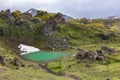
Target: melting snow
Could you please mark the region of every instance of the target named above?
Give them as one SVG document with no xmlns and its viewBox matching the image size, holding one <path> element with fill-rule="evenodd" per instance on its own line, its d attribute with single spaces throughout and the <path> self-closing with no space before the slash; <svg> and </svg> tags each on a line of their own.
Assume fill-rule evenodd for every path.
<svg viewBox="0 0 120 80">
<path fill-rule="evenodd" d="M 40 49 L 36 48 L 35 47 L 22 44 L 21 44 L 17 47 L 21 50 L 19 51 L 22 51 L 21 55 L 27 54 L 33 52 L 40 51 Z"/>
</svg>

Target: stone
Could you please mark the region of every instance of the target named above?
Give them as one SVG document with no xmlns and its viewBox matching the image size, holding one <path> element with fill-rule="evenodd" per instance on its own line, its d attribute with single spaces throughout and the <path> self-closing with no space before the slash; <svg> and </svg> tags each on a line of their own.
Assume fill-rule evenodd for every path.
<svg viewBox="0 0 120 80">
<path fill-rule="evenodd" d="M 2 65 L 6 65 L 6 60 L 5 56 L 0 55 L 0 61 Z"/>
<path fill-rule="evenodd" d="M 1 17 L 10 25 L 13 25 L 15 21 L 15 19 L 12 14 L 10 10 L 11 9 L 6 9 L 8 10 L 4 11 L 4 15 L 3 13 Z"/>
<path fill-rule="evenodd" d="M 40 21 L 38 19 L 34 18 L 33 18 L 30 20 L 34 23 L 40 23 Z"/>
<path fill-rule="evenodd" d="M 105 59 L 104 56 L 98 56 L 97 55 L 96 60 L 104 60 Z"/>
<path fill-rule="evenodd" d="M 110 56 L 112 53 L 116 53 L 118 51 L 113 48 L 110 48 L 106 46 L 102 46 L 101 49 L 102 51 L 109 54 Z"/>
<path fill-rule="evenodd" d="M 57 13 L 55 16 L 51 17 L 47 23 L 43 26 L 43 31 L 44 35 L 48 37 L 48 36 L 52 35 L 55 30 L 57 29 L 57 25 L 59 25 L 59 24 L 64 22 L 66 20 L 62 17 L 64 16 L 60 13 Z"/>
<path fill-rule="evenodd" d="M 24 20 L 22 19 L 18 19 L 20 20 L 17 20 L 15 24 L 18 25 L 20 25 L 24 23 Z"/>
<path fill-rule="evenodd" d="M 2 29 L 0 29 L 0 36 L 3 36 L 4 34 Z"/>
<path fill-rule="evenodd" d="M 104 52 L 101 50 L 96 50 L 97 54 L 100 56 L 104 56 Z"/>
<path fill-rule="evenodd" d="M 20 66 L 20 60 L 16 58 L 14 58 L 13 63 L 15 66 Z"/>
<path fill-rule="evenodd" d="M 94 51 L 92 50 L 84 51 L 86 50 L 79 50 L 79 51 L 76 56 L 77 59 L 81 60 L 82 59 L 86 59 L 93 62 L 93 61 L 100 60 L 105 60 L 106 58 L 106 57 L 101 50 Z"/>
</svg>

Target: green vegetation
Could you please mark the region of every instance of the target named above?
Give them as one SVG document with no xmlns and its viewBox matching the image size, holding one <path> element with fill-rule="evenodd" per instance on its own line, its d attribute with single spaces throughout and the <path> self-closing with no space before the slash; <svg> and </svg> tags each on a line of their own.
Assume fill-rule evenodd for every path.
<svg viewBox="0 0 120 80">
<path fill-rule="evenodd" d="M 50 18 L 54 16 L 56 14 L 49 13 L 42 11 L 38 10 L 37 13 L 38 14 L 34 17 L 40 21 L 43 21 L 43 23 L 47 22 Z"/>
<path fill-rule="evenodd" d="M 49 68 L 56 72 L 64 72 L 73 74 L 80 77 L 81 78 L 87 80 L 108 80 L 106 79 L 114 80 L 118 80 L 120 79 L 119 75 L 120 77 L 119 61 L 120 63 L 120 54 L 118 54 L 120 53 L 108 56 L 110 59 L 110 63 L 108 64 L 104 64 L 104 62 L 98 62 L 92 63 L 88 61 L 84 60 L 82 60 L 78 63 L 80 64 L 78 64 L 76 59 L 75 58 L 71 56 L 72 57 L 67 57 L 62 59 L 55 62 L 52 62 L 49 64 Z M 101 46 L 105 44 L 97 44 L 95 45 L 82 45 L 81 47 L 87 50 L 88 49 L 94 49 L 92 50 L 100 49 Z M 106 46 L 117 48 L 115 49 L 120 49 L 120 45 L 119 47 L 120 44 L 110 44 Z M 95 47 L 96 46 L 98 47 Z"/>
<path fill-rule="evenodd" d="M 72 20 L 68 21 L 64 24 L 62 24 L 58 26 L 58 32 L 56 32 L 56 36 L 58 36 L 60 38 L 64 39 L 68 37 L 70 38 L 71 45 L 72 44 L 73 44 L 72 46 L 76 45 L 85 44 L 97 43 L 101 43 L 102 41 L 102 43 L 111 42 L 119 42 L 120 38 L 119 33 L 120 35 L 120 33 L 115 30 L 112 28 L 114 26 L 109 27 L 111 28 L 106 28 L 106 26 L 104 26 L 105 24 L 101 22 L 89 21 L 88 23 L 88 19 L 86 23 L 87 24 L 82 24 L 84 23 L 80 21 L 82 20 L 78 21 L 80 20 Z"/>
<path fill-rule="evenodd" d="M 21 18 L 21 14 L 20 16 L 21 12 L 18 10 L 17 10 L 12 13 L 16 20 L 19 20 Z"/>
<path fill-rule="evenodd" d="M 83 79 L 84 80 L 120 80 L 120 68 L 119 70 L 120 64 L 119 66 L 120 60 L 120 52 L 110 55 L 107 56 L 108 60 L 109 58 L 109 63 L 105 65 L 104 61 L 100 61 L 90 62 L 90 61 L 86 59 L 78 62 L 78 61 L 74 55 L 79 52 L 77 51 L 78 47 L 79 48 L 86 50 L 94 50 L 92 51 L 98 50 L 103 46 L 107 46 L 111 48 L 113 48 L 117 50 L 120 50 L 120 26 L 120 20 L 100 19 L 93 19 L 91 20 L 86 18 L 78 19 L 73 19 L 64 21 L 60 13 L 58 13 L 59 15 L 42 11 L 38 11 L 37 15 L 33 17 L 28 13 L 21 13 L 21 12 L 17 10 L 13 12 L 12 13 L 8 10 L 4 11 L 1 11 L 0 14 L 0 55 L 5 56 L 7 60 L 7 64 L 4 66 L 0 64 L 0 80 L 18 80 L 16 79 L 23 80 L 40 80 L 38 79 L 45 80 L 60 80 L 64 79 L 68 80 L 72 80 L 72 78 L 68 77 L 68 74 L 71 74 Z M 68 57 L 64 57 L 54 61 L 49 62 L 47 67 L 51 70 L 58 73 L 66 73 L 66 75 L 62 76 L 57 76 L 47 72 L 41 68 L 38 64 L 42 64 L 41 63 L 37 63 L 29 62 L 24 60 L 19 57 L 19 51 L 17 47 L 20 43 L 22 43 L 35 46 L 43 50 L 48 50 L 52 49 L 54 45 L 66 45 L 61 41 L 69 43 L 67 44 L 70 48 L 63 48 L 65 52 L 69 52 L 73 53 L 73 55 Z M 13 63 L 14 58 L 17 58 L 22 62 L 20 66 L 15 66 Z M 59 50 L 63 51 L 61 48 L 57 48 L 54 50 Z M 46 37 L 46 31 L 48 35 Z"/>
</svg>

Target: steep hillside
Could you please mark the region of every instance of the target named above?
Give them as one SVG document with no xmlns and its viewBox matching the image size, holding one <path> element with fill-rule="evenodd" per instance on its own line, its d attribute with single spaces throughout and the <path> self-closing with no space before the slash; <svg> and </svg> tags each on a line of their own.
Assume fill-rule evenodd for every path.
<svg viewBox="0 0 120 80">
<path fill-rule="evenodd" d="M 14 41 L 19 43 L 23 43 L 37 46 L 38 47 L 42 46 L 46 44 L 48 44 L 43 48 L 50 48 L 54 47 L 58 49 L 67 49 L 71 47 L 72 46 L 78 46 L 82 44 L 100 43 L 100 42 L 104 43 L 119 42 L 120 38 L 119 32 L 116 30 L 115 30 L 113 25 L 116 21 L 101 19 L 96 19 L 90 20 L 85 18 L 79 19 L 75 19 L 65 20 L 64 15 L 63 15 L 60 13 L 54 14 L 38 10 L 37 13 L 37 15 L 33 16 L 29 13 L 25 12 L 26 13 L 21 13 L 21 12 L 17 10 L 13 12 L 9 11 L 11 10 L 7 10 L 5 11 L 1 11 L 0 14 L 0 31 L 1 37 L 3 37 L 7 39 L 7 40 Z M 112 21 L 112 23 L 109 22 Z"/>
</svg>

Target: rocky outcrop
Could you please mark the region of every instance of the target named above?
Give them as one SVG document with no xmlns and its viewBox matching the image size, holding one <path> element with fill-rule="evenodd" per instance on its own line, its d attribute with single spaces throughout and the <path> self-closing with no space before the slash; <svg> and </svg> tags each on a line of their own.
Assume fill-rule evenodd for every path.
<svg viewBox="0 0 120 80">
<path fill-rule="evenodd" d="M 107 58 L 102 50 L 96 50 L 97 53 L 96 60 L 105 60 Z"/>
<path fill-rule="evenodd" d="M 55 37 L 50 37 L 49 43 L 51 44 L 53 48 L 57 49 L 58 48 L 64 50 L 68 49 L 69 43 L 70 42 L 66 39 L 64 39 L 62 40 Z"/>
<path fill-rule="evenodd" d="M 5 10 L 7 11 L 1 11 L 0 13 L 0 17 L 7 21 L 7 22 L 9 25 L 13 25 L 15 21 L 15 19 L 12 14 L 10 10 L 10 9 Z"/>
<path fill-rule="evenodd" d="M 114 49 L 115 48 L 110 48 L 106 46 L 102 46 L 101 49 L 101 51 L 105 52 L 103 53 L 108 53 L 109 55 L 117 52 L 120 52 Z"/>
<path fill-rule="evenodd" d="M 86 59 L 93 62 L 93 61 L 100 60 L 98 61 L 104 60 L 108 59 L 107 58 L 101 50 L 94 51 L 92 50 L 87 50 L 89 51 L 81 50 L 83 51 L 79 51 L 76 56 L 76 58 L 80 60 L 85 59 Z"/>
<path fill-rule="evenodd" d="M 65 20 L 62 14 L 60 13 L 56 14 L 53 18 L 52 16 L 49 21 L 43 26 L 43 33 L 47 39 L 48 41 L 52 46 L 53 47 L 55 48 L 66 49 L 68 48 L 69 41 L 66 39 L 60 39 L 56 38 L 55 34 L 54 36 L 56 29 L 57 31 L 57 26 L 62 23 L 64 23 Z"/>
<path fill-rule="evenodd" d="M 56 14 L 53 18 L 52 16 L 49 21 L 43 26 L 43 32 L 45 36 L 49 36 L 50 38 L 51 34 L 52 36 L 54 32 L 57 28 L 57 26 L 65 21 L 65 19 L 64 19 L 62 14 L 60 13 Z"/>
<path fill-rule="evenodd" d="M 18 66 L 20 66 L 20 60 L 16 58 L 14 58 L 13 63 L 13 65 Z"/>
<path fill-rule="evenodd" d="M 24 23 L 24 20 L 22 18 L 18 20 L 14 23 L 17 25 L 20 25 Z"/>
<path fill-rule="evenodd" d="M 79 51 L 76 56 L 76 58 L 80 60 L 85 59 L 86 59 L 93 62 L 94 61 L 98 60 L 99 61 L 108 61 L 108 55 L 118 52 L 119 52 L 119 51 L 112 48 L 106 47 L 107 46 L 102 46 L 100 50 L 92 51 L 94 50 L 88 50 L 88 51 L 81 49 L 82 48 L 76 49 Z"/>
<path fill-rule="evenodd" d="M 79 52 L 76 56 L 76 58 L 82 60 L 83 59 L 87 59 L 92 61 L 104 59 L 104 56 L 102 56 L 98 54 L 97 53 L 97 52 L 90 50 L 89 51 L 85 51 Z M 101 58 L 101 59 L 98 58 L 102 57 Z"/>
</svg>

